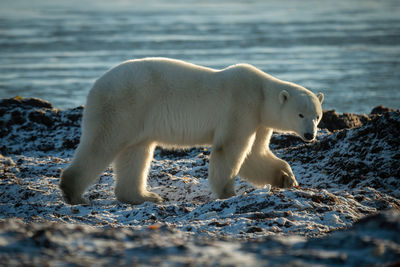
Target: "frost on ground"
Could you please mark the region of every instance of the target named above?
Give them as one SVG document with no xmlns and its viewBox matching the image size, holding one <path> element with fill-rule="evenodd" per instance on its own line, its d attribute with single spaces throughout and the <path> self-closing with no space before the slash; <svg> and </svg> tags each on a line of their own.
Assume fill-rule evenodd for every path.
<svg viewBox="0 0 400 267">
<path fill-rule="evenodd" d="M 289 162 L 300 185 L 295 189 L 256 188 L 237 177 L 236 185 L 237 196 L 226 200 L 217 200 L 210 191 L 207 180 L 208 164 L 211 148 L 195 148 L 184 151 L 156 150 L 149 177 L 149 188 L 164 198 L 163 205 L 148 203 L 135 206 L 123 204 L 116 201 L 113 191 L 114 186 L 113 171 L 111 166 L 87 192 L 85 196 L 92 204 L 72 206 L 63 203 L 58 187 L 60 171 L 70 162 L 79 140 L 82 107 L 66 110 L 55 110 L 50 103 L 39 99 L 3 99 L 0 105 L 0 261 L 10 264 L 24 262 L 39 265 L 43 262 L 91 264 L 130 263 L 175 265 L 189 263 L 231 265 L 283 264 L 287 263 L 322 264 L 384 263 L 400 261 L 400 242 L 398 233 L 400 228 L 400 111 L 384 111 L 379 114 L 355 117 L 357 125 L 344 123 L 337 131 L 322 130 L 316 142 L 309 145 L 290 135 L 274 135 L 271 146 L 275 153 Z M 322 123 L 331 130 L 341 124 L 332 124 L 331 112 Z M 375 215 L 390 209 L 387 213 Z"/>
</svg>

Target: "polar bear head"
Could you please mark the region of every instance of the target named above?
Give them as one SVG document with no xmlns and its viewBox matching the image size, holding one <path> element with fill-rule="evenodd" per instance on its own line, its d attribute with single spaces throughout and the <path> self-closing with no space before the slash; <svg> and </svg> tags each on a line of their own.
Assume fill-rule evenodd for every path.
<svg viewBox="0 0 400 267">
<path fill-rule="evenodd" d="M 322 107 L 321 105 L 324 99 L 324 95 L 320 93 L 317 95 L 306 89 L 297 85 L 291 84 L 291 86 L 285 89 L 282 89 L 279 94 L 280 116 L 280 128 L 285 131 L 293 132 L 300 136 L 304 141 L 309 142 L 315 139 L 317 131 L 317 126 L 322 117 Z"/>
</svg>

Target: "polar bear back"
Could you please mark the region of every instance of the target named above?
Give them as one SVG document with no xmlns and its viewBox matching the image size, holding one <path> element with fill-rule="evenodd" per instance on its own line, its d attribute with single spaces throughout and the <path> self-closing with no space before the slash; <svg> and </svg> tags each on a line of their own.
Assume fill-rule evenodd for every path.
<svg viewBox="0 0 400 267">
<path fill-rule="evenodd" d="M 248 118 L 255 118 L 259 108 L 262 91 L 260 85 L 258 90 L 247 84 L 250 80 L 243 76 L 242 72 L 246 71 L 246 67 L 233 67 L 222 70 L 216 70 L 176 60 L 159 58 L 154 59 L 134 60 L 127 61 L 110 70 L 96 81 L 88 97 L 87 107 L 101 103 L 107 103 L 106 107 L 89 108 L 93 110 L 104 110 L 103 112 L 109 114 L 113 111 L 117 114 L 124 114 L 119 116 L 120 121 L 125 123 L 129 121 L 130 125 L 130 131 L 137 133 L 138 127 L 144 130 L 140 133 L 144 136 L 151 137 L 159 143 L 169 144 L 173 145 L 177 143 L 184 146 L 211 144 L 214 138 L 215 131 L 222 125 L 236 119 L 235 116 L 244 116 Z"/>
</svg>

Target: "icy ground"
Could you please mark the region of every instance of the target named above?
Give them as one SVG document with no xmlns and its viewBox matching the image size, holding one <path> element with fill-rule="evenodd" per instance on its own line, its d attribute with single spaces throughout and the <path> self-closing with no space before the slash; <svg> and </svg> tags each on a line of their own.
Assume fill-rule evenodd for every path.
<svg viewBox="0 0 400 267">
<path fill-rule="evenodd" d="M 400 112 L 394 111 L 368 117 L 361 127 L 336 131 L 321 130 L 316 143 L 306 144 L 289 135 L 274 135 L 271 146 L 275 153 L 289 162 L 300 185 L 295 189 L 255 188 L 238 177 L 236 183 L 237 196 L 226 200 L 217 200 L 211 192 L 207 182 L 208 162 L 211 148 L 196 148 L 184 151 L 156 150 L 149 177 L 150 190 L 160 194 L 164 201 L 162 205 L 150 203 L 134 206 L 117 202 L 113 193 L 114 183 L 111 166 L 85 194 L 92 204 L 72 206 L 63 203 L 58 187 L 60 171 L 68 165 L 79 141 L 82 107 L 66 110 L 54 109 L 51 104 L 40 99 L 4 99 L 0 105 L 0 261 L 8 264 L 29 263 L 40 265 L 45 261 L 51 264 L 70 263 L 81 265 L 133 264 L 138 263 L 147 265 L 206 264 L 258 266 L 268 264 L 368 264 L 400 262 Z M 375 215 L 387 209 L 392 211 Z"/>
</svg>

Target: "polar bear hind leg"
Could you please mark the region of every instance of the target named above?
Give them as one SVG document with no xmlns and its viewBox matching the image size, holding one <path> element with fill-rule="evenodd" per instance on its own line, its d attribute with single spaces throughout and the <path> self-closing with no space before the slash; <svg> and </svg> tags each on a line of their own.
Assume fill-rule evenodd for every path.
<svg viewBox="0 0 400 267">
<path fill-rule="evenodd" d="M 65 169 L 61 175 L 60 187 L 62 191 L 65 200 L 71 204 L 80 204 L 88 202 L 81 197 L 84 192 L 106 169 L 113 160 L 116 155 L 123 140 L 116 141 L 114 137 L 118 130 L 112 123 L 112 114 L 109 112 L 95 112 L 92 101 L 89 100 L 83 116 L 82 130 L 82 134 L 80 142 L 70 166 Z"/>
<path fill-rule="evenodd" d="M 143 142 L 135 145 L 129 146 L 119 153 L 114 162 L 114 167 L 117 179 L 116 182 L 115 192 L 117 199 L 121 202 L 131 204 L 140 204 L 146 201 L 158 203 L 162 201 L 161 197 L 155 193 L 150 192 L 146 189 L 148 173 L 156 144 Z"/>
<path fill-rule="evenodd" d="M 69 167 L 64 170 L 61 176 L 60 187 L 63 193 L 64 199 L 71 204 L 83 204 L 87 202 L 82 196 L 87 187 L 93 183 L 107 167 L 112 160 L 112 154 L 102 149 L 104 147 L 81 142 L 76 152 L 73 160 Z"/>
</svg>

